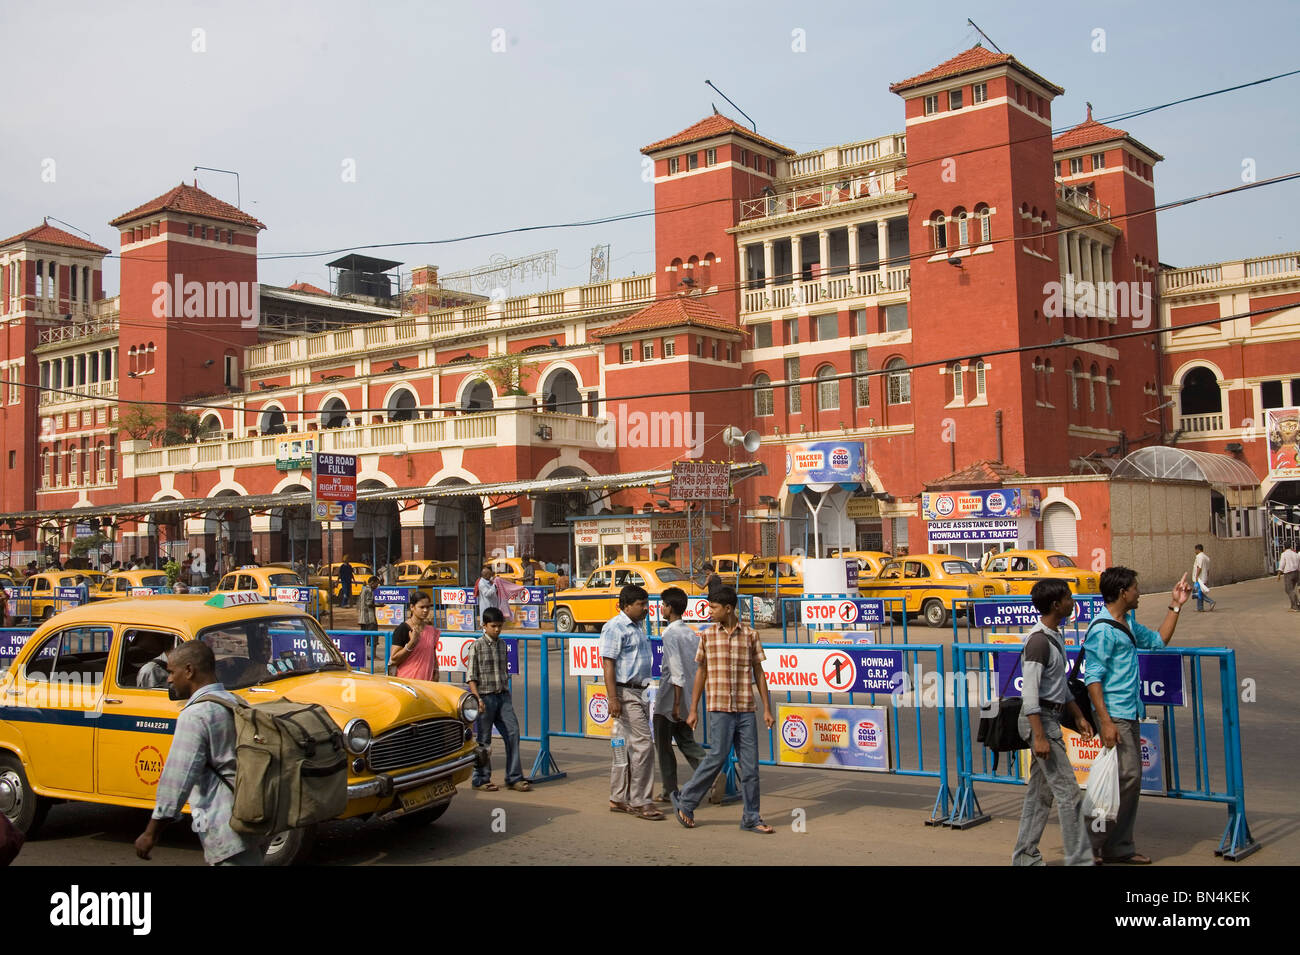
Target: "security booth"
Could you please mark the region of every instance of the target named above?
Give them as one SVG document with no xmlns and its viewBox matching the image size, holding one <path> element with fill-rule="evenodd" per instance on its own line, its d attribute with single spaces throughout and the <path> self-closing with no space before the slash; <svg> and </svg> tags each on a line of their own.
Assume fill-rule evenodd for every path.
<svg viewBox="0 0 1300 955">
<path fill-rule="evenodd" d="M 659 560 L 673 564 L 687 573 L 709 553 L 705 515 L 701 510 L 682 512 L 623 514 L 601 514 L 567 518 L 571 524 L 576 566 L 576 579 L 583 580 L 599 566 L 616 561 L 642 561 Z"/>
<path fill-rule="evenodd" d="M 977 565 L 983 554 L 989 550 L 1032 549 L 1037 548 L 1037 523 L 1041 515 L 1041 494 L 1039 490 L 1013 487 L 930 492 L 922 493 L 922 515 L 927 523 L 927 538 L 930 552 L 944 552 Z"/>
</svg>

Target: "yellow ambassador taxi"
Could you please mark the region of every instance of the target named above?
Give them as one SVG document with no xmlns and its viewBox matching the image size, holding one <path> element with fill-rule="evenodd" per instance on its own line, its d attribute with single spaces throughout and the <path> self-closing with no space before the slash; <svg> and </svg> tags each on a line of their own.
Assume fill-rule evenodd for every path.
<svg viewBox="0 0 1300 955">
<path fill-rule="evenodd" d="M 907 615 L 920 615 L 930 627 L 940 627 L 946 623 L 954 608 L 954 601 L 963 599 L 1006 596 L 1010 590 L 1006 582 L 981 576 L 968 561 L 942 554 L 912 555 L 889 560 L 876 577 L 860 583 L 859 592 L 867 598 L 904 598 Z"/>
<path fill-rule="evenodd" d="M 440 818 L 480 757 L 473 739 L 474 698 L 458 686 L 349 671 L 345 658 L 309 613 L 247 593 L 136 598 L 65 611 L 36 630 L 0 678 L 0 809 L 23 833 L 34 835 L 54 801 L 85 802 L 151 809 L 182 703 L 169 698 L 163 657 L 180 642 L 201 639 L 215 652 L 218 680 L 251 704 L 280 699 L 323 705 L 343 732 L 349 760 L 347 809 L 339 818 L 393 818 L 416 827 Z M 309 827 L 276 835 L 268 847 L 267 865 L 285 865 L 307 856 L 316 833 Z"/>
<path fill-rule="evenodd" d="M 737 590 L 738 594 L 774 599 L 779 585 L 780 597 L 794 597 L 803 595 L 802 556 L 786 555 L 775 558 L 755 558 L 746 565 L 740 574 Z"/>
<path fill-rule="evenodd" d="M 1057 578 L 1066 582 L 1074 594 L 1099 594 L 1099 573 L 1080 569 L 1069 556 L 1059 552 L 1047 550 L 1008 550 L 993 556 L 983 574 L 1006 582 L 1012 595 L 1028 595 L 1036 581 L 1046 578 Z"/>
<path fill-rule="evenodd" d="M 30 597 L 17 598 L 12 601 L 9 613 L 16 618 L 24 618 L 30 621 L 47 620 L 56 614 L 62 608 L 56 599 L 58 588 L 76 587 L 80 571 L 54 571 L 34 574 L 24 581 L 23 587 L 29 591 Z"/>
<path fill-rule="evenodd" d="M 830 556 L 855 560 L 858 566 L 860 582 L 878 574 L 885 563 L 892 559 L 892 555 L 884 552 L 842 550 L 844 551 L 832 551 Z"/>
<path fill-rule="evenodd" d="M 156 570 L 127 570 L 116 571 L 104 577 L 99 586 L 90 590 L 91 602 L 130 596 L 133 589 L 140 588 L 169 588 L 169 581 L 166 574 Z"/>
<path fill-rule="evenodd" d="M 497 558 L 489 562 L 495 575 L 517 584 L 523 584 L 524 561 L 519 558 Z M 558 574 L 546 571 L 543 565 L 534 559 L 534 586 L 543 587 L 548 586 L 553 587 L 557 586 Z"/>
<path fill-rule="evenodd" d="M 593 571 L 582 586 L 558 591 L 547 602 L 547 613 L 554 619 L 558 632 L 576 632 L 587 626 L 593 626 L 598 629 L 619 612 L 618 597 L 622 587 L 629 584 L 641 586 L 651 595 L 659 594 L 669 587 L 678 586 L 690 593 L 693 588 L 689 577 L 675 565 L 659 561 L 635 561 L 607 563 Z"/>
<path fill-rule="evenodd" d="M 282 565 L 258 566 L 242 567 L 224 575 L 213 589 L 213 593 L 255 592 L 269 600 L 275 600 L 275 588 L 290 587 L 301 588 L 310 586 L 294 571 Z M 330 596 L 325 587 L 316 590 L 317 609 L 322 612 L 330 607 Z"/>
</svg>

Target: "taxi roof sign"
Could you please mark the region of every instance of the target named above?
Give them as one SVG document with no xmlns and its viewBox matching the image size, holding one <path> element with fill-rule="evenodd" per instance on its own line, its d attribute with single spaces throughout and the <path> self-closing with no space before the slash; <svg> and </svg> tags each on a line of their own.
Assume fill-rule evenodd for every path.
<svg viewBox="0 0 1300 955">
<path fill-rule="evenodd" d="M 236 592 L 221 592 L 204 601 L 205 605 L 220 608 L 227 608 L 244 605 L 257 604 L 263 604 L 268 602 L 261 594 L 255 591 L 240 591 Z"/>
</svg>

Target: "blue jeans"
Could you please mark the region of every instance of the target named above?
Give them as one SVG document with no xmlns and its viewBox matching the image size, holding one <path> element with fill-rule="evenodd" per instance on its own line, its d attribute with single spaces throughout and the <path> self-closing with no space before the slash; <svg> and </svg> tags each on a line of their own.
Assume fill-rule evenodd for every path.
<svg viewBox="0 0 1300 955">
<path fill-rule="evenodd" d="M 476 724 L 477 743 L 486 748 L 490 748 L 492 740 L 491 734 L 494 726 L 499 730 L 503 738 L 506 752 L 506 771 L 505 782 L 508 786 L 523 779 L 520 751 L 520 734 L 519 725 L 513 706 L 511 694 L 508 690 L 497 693 L 480 693 L 483 705 Z M 491 780 L 491 764 L 489 758 L 483 767 L 475 767 L 471 785 L 480 785 Z"/>
<path fill-rule="evenodd" d="M 761 822 L 759 811 L 758 744 L 755 712 L 732 713 L 708 711 L 709 742 L 712 747 L 696 769 L 692 777 L 680 791 L 679 804 L 685 812 L 692 813 L 704 798 L 718 774 L 725 766 L 728 755 L 733 747 L 736 753 L 744 806 L 741 824 L 742 828 L 752 828 Z"/>
<path fill-rule="evenodd" d="M 1195 595 L 1198 613 L 1204 611 L 1204 603 L 1208 602 L 1212 609 L 1217 602 L 1210 596 L 1208 589 L 1203 587 L 1195 587 Z"/>
</svg>

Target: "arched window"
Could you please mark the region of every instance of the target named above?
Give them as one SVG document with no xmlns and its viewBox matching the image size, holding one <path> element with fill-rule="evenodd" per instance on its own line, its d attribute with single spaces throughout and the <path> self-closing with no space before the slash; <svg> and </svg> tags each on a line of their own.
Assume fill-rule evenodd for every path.
<svg viewBox="0 0 1300 955">
<path fill-rule="evenodd" d="M 816 371 L 818 411 L 836 410 L 839 406 L 839 381 L 834 377 L 836 373 L 834 367 L 828 364 L 823 366 Z"/>
<path fill-rule="evenodd" d="M 1114 413 L 1112 388 L 1115 386 L 1115 377 L 1113 367 L 1108 367 L 1106 371 L 1105 388 L 1105 411 L 1107 418 L 1112 418 Z"/>
<path fill-rule="evenodd" d="M 287 433 L 284 411 L 277 406 L 269 406 L 264 409 L 259 421 L 259 432 L 263 435 L 273 435 Z"/>
<path fill-rule="evenodd" d="M 939 250 L 945 250 L 948 244 L 947 229 L 947 225 L 945 217 L 942 212 L 936 211 L 931 215 L 933 233 L 934 249 Z"/>
<path fill-rule="evenodd" d="M 1185 373 L 1180 390 L 1180 414 L 1185 415 L 1213 414 L 1222 412 L 1222 397 L 1218 380 L 1213 370 L 1204 366 L 1196 366 Z"/>
<path fill-rule="evenodd" d="M 546 376 L 542 389 L 544 407 L 547 412 L 566 414 L 582 414 L 582 400 L 579 385 L 576 377 L 570 369 L 561 366 L 555 369 Z"/>
<path fill-rule="evenodd" d="M 958 207 L 954 212 L 954 218 L 957 224 L 957 231 L 958 235 L 957 240 L 958 247 L 966 247 L 969 243 L 969 225 L 967 212 L 964 208 Z"/>
<path fill-rule="evenodd" d="M 199 425 L 198 433 L 199 441 L 219 439 L 222 435 L 223 430 L 221 420 L 219 416 L 215 414 L 208 414 L 202 418 Z"/>
<path fill-rule="evenodd" d="M 52 475 L 51 472 L 53 457 L 48 449 L 43 449 L 41 453 L 41 469 L 43 486 L 49 487 Z"/>
<path fill-rule="evenodd" d="M 493 392 L 488 382 L 482 379 L 476 379 L 464 392 L 462 400 L 462 411 L 468 413 L 493 410 Z"/>
<path fill-rule="evenodd" d="M 978 360 L 975 364 L 975 377 L 976 397 L 981 398 L 986 396 L 986 368 L 985 364 L 982 360 Z"/>
<path fill-rule="evenodd" d="M 1083 375 L 1083 369 L 1080 361 L 1076 359 L 1071 369 L 1070 380 L 1071 408 L 1075 410 L 1079 409 L 1079 388 L 1078 384 L 1079 380 Z"/>
<path fill-rule="evenodd" d="M 910 371 L 906 368 L 906 363 L 902 358 L 896 357 L 886 362 L 887 404 L 894 405 L 910 403 Z"/>
<path fill-rule="evenodd" d="M 326 402 L 320 413 L 320 425 L 322 429 L 334 429 L 348 426 L 350 422 L 347 405 L 341 398 L 335 397 Z"/>
<path fill-rule="evenodd" d="M 963 376 L 963 370 L 960 361 L 952 365 L 950 370 L 952 381 L 952 401 L 961 401 L 964 399 Z"/>
<path fill-rule="evenodd" d="M 697 278 L 699 283 L 699 287 L 706 290 L 714 285 L 713 278 L 713 268 L 717 260 L 716 254 L 709 252 L 703 257 L 701 273 Z"/>
<path fill-rule="evenodd" d="M 986 243 L 991 241 L 991 217 L 990 210 L 987 204 L 981 203 L 975 207 L 974 214 L 979 224 L 980 241 Z"/>
<path fill-rule="evenodd" d="M 1046 359 L 1043 363 L 1044 399 L 1046 403 L 1051 404 L 1051 393 L 1050 388 L 1053 371 L 1053 365 L 1051 359 Z"/>
<path fill-rule="evenodd" d="M 389 422 L 397 422 L 417 419 L 417 400 L 415 394 L 408 389 L 404 388 L 393 393 L 387 401 L 387 418 Z"/>
<path fill-rule="evenodd" d="M 107 448 L 105 444 L 101 442 L 97 445 L 95 454 L 96 464 L 96 471 L 106 475 L 108 465 Z"/>
<path fill-rule="evenodd" d="M 774 398 L 773 391 L 770 386 L 771 380 L 767 374 L 759 373 L 754 379 L 753 383 L 755 387 L 754 394 L 754 412 L 756 417 L 770 416 L 774 414 Z"/>
<path fill-rule="evenodd" d="M 1041 358 L 1037 356 L 1030 365 L 1034 376 L 1035 396 L 1035 401 L 1041 403 L 1046 401 L 1046 385 L 1045 368 Z"/>
<path fill-rule="evenodd" d="M 1096 412 L 1096 400 L 1095 389 L 1096 383 L 1100 376 L 1098 366 L 1094 363 L 1090 368 L 1088 383 L 1088 394 L 1089 412 Z"/>
</svg>

